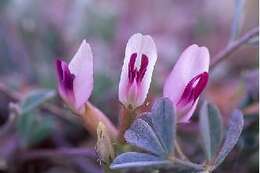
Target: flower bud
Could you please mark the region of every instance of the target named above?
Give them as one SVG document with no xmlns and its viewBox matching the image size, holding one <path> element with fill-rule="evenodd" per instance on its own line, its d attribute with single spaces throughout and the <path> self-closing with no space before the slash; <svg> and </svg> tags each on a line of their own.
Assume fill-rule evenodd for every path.
<svg viewBox="0 0 260 173">
<path fill-rule="evenodd" d="M 84 108 L 84 104 L 88 101 L 93 88 L 93 57 L 91 49 L 88 43 L 84 40 L 83 40 L 79 49 L 68 65 L 65 61 L 60 60 L 56 60 L 56 67 L 58 78 L 58 89 L 59 93 L 62 98 L 74 111 L 79 112 Z"/>
<path fill-rule="evenodd" d="M 122 69 L 120 81 L 119 86 L 119 99 L 122 104 L 127 108 L 129 107 L 134 108 L 141 106 L 144 102 L 146 98 L 150 85 L 153 71 L 157 58 L 157 52 L 155 44 L 151 36 L 138 33 L 133 35 L 129 40 L 126 47 L 124 62 Z"/>
<path fill-rule="evenodd" d="M 192 45 L 187 48 L 182 54 L 175 65 L 164 86 L 164 97 L 168 97 L 173 103 L 176 109 L 178 122 L 188 122 L 194 112 L 198 102 L 200 95 L 206 86 L 208 81 L 209 59 L 209 50 L 205 47 L 200 47 L 196 45 Z"/>
</svg>

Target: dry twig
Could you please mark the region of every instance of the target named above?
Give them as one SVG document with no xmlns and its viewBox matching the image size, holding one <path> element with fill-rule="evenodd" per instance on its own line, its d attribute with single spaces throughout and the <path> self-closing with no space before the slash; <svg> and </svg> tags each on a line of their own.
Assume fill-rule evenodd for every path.
<svg viewBox="0 0 260 173">
<path fill-rule="evenodd" d="M 212 58 L 212 62 L 210 66 L 211 70 L 218 64 L 223 60 L 228 57 L 236 50 L 242 45 L 246 43 L 251 39 L 259 34 L 259 28 L 257 27 L 250 30 L 242 36 L 237 40 L 229 44 L 214 57 Z"/>
</svg>

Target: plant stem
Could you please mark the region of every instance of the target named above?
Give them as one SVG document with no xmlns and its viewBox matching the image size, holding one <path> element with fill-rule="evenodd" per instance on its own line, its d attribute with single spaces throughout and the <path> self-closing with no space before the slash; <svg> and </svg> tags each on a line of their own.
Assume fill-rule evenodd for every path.
<svg viewBox="0 0 260 173">
<path fill-rule="evenodd" d="M 212 62 L 210 66 L 211 71 L 217 64 L 218 64 L 223 60 L 233 53 L 238 48 L 245 43 L 246 43 L 251 39 L 259 34 L 259 29 L 260 28 L 256 27 L 250 30 L 238 39 L 236 41 L 232 42 L 229 44 L 221 51 L 214 57 L 212 58 Z"/>
<path fill-rule="evenodd" d="M 175 141 L 175 148 L 178 154 L 181 158 L 183 160 L 189 161 L 188 157 L 185 155 L 180 146 L 178 142 L 177 141 L 176 139 Z"/>
<path fill-rule="evenodd" d="M 122 144 L 125 143 L 124 134 L 126 130 L 130 127 L 136 116 L 136 111 L 133 109 L 126 108 L 123 106 L 120 112 L 119 129 L 118 138 L 118 142 Z"/>
<path fill-rule="evenodd" d="M 117 135 L 117 130 L 107 116 L 96 107 L 89 102 L 87 102 L 85 108 L 85 110 L 81 113 L 82 112 L 78 113 L 82 118 L 84 122 L 84 124 L 87 130 L 91 133 L 93 137 L 96 137 L 97 133 L 97 127 L 100 121 L 101 122 L 105 125 L 109 135 L 113 140 L 116 139 Z"/>
<path fill-rule="evenodd" d="M 103 166 L 102 165 L 104 172 L 105 173 L 111 173 L 111 171 L 109 167 L 110 166 L 106 164 L 102 164 Z"/>
</svg>

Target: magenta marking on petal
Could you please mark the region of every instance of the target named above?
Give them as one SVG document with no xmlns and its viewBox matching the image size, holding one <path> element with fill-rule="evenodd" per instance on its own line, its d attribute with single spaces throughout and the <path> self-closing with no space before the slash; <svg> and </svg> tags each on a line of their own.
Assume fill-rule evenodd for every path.
<svg viewBox="0 0 260 173">
<path fill-rule="evenodd" d="M 128 75 L 129 83 L 132 84 L 134 80 L 136 75 L 135 62 L 137 57 L 137 53 L 133 53 L 130 58 L 130 60 L 128 66 Z"/>
<path fill-rule="evenodd" d="M 194 77 L 186 86 L 184 90 L 180 99 L 177 104 L 185 105 L 191 102 L 194 103 L 206 86 L 208 81 L 208 73 L 206 72 L 204 72 Z"/>
<path fill-rule="evenodd" d="M 59 82 L 61 82 L 61 81 L 63 77 L 62 78 L 63 74 L 63 71 L 61 66 L 62 62 L 61 60 L 57 59 L 56 62 L 56 68 Z"/>
<path fill-rule="evenodd" d="M 142 80 L 144 76 L 147 69 L 148 63 L 148 57 L 146 55 L 142 54 L 141 65 L 141 66 L 138 72 L 137 73 L 136 79 L 137 83 L 140 83 Z"/>
<path fill-rule="evenodd" d="M 64 69 L 63 70 L 63 76 L 64 74 L 63 79 L 63 84 L 65 89 L 71 91 L 73 91 L 73 81 L 75 77 L 75 75 L 70 72 L 67 65 L 66 65 Z"/>
<path fill-rule="evenodd" d="M 75 77 L 75 75 L 71 73 L 68 67 L 67 63 L 61 60 L 56 60 L 56 64 L 57 72 L 58 76 L 59 84 L 64 90 L 66 93 L 71 92 L 73 92 L 73 81 Z"/>
<path fill-rule="evenodd" d="M 136 59 L 137 57 L 137 53 L 133 53 L 130 58 L 130 60 L 128 66 L 128 75 L 129 83 L 132 84 L 135 79 L 137 83 L 140 83 L 142 80 L 144 76 L 147 69 L 148 63 L 149 61 L 147 56 L 143 54 L 142 55 L 140 69 L 138 70 L 135 66 Z"/>
</svg>

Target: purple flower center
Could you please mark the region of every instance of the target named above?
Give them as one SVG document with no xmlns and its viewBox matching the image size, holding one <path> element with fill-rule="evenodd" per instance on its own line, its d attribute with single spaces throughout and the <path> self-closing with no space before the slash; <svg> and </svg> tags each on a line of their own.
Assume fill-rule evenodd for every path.
<svg viewBox="0 0 260 173">
<path fill-rule="evenodd" d="M 71 73 L 66 62 L 60 60 L 56 60 L 56 65 L 58 76 L 59 81 L 60 85 L 64 90 L 66 93 L 71 92 L 73 92 L 73 81 L 75 77 L 75 75 Z"/>
<path fill-rule="evenodd" d="M 187 103 L 191 103 L 193 104 L 199 96 L 206 86 L 208 81 L 208 73 L 206 72 L 204 72 L 194 77 L 186 86 L 178 103 L 179 104 L 184 105 L 182 106 L 189 104 Z"/>
<path fill-rule="evenodd" d="M 137 53 L 133 53 L 130 58 L 130 60 L 128 66 L 128 75 L 129 83 L 132 84 L 135 79 L 138 84 L 142 81 L 142 80 L 144 76 L 147 69 L 148 64 L 149 60 L 148 62 L 148 57 L 146 55 L 142 54 L 141 60 L 141 64 L 139 70 L 136 68 L 135 64 L 137 57 Z"/>
</svg>

